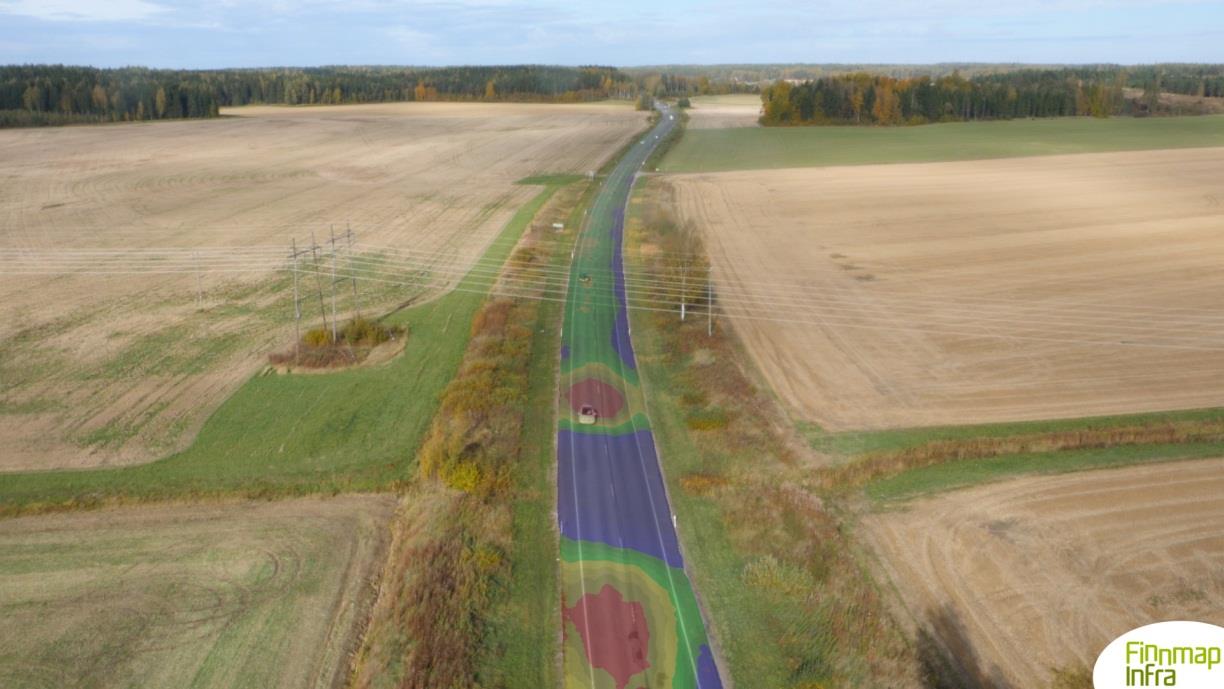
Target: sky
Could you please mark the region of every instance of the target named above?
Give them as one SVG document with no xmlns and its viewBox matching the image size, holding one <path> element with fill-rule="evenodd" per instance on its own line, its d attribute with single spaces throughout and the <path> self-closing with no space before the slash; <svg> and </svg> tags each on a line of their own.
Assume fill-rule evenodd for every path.
<svg viewBox="0 0 1224 689">
<path fill-rule="evenodd" d="M 354 64 L 415 65 L 543 63 L 623 66 L 712 63 L 885 63 L 982 62 L 1081 63 L 1224 62 L 1224 0 L 924 0 L 756 1 L 637 0 L 295 0 L 0 0 L 0 63 L 59 63 L 108 67 L 130 65 L 175 68 L 207 68 Z"/>
</svg>

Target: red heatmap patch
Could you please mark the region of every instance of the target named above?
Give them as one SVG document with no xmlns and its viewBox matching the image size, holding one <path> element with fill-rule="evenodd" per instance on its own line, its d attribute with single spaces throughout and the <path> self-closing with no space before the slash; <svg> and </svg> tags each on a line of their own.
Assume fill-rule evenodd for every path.
<svg viewBox="0 0 1224 689">
<path fill-rule="evenodd" d="M 601 418 L 613 418 L 620 412 L 624 405 L 624 397 L 618 389 L 609 384 L 594 378 L 587 378 L 573 384 L 569 391 L 569 402 L 572 409 L 575 413 L 580 413 L 583 406 L 589 405 L 595 409 Z"/>
<path fill-rule="evenodd" d="M 649 632 L 642 604 L 638 602 L 625 602 L 619 591 L 606 583 L 597 594 L 585 594 L 574 606 L 563 610 L 563 617 L 573 623 L 582 638 L 588 660 L 592 666 L 606 671 L 616 682 L 617 689 L 624 689 L 631 677 L 651 667 L 647 657 Z"/>
</svg>

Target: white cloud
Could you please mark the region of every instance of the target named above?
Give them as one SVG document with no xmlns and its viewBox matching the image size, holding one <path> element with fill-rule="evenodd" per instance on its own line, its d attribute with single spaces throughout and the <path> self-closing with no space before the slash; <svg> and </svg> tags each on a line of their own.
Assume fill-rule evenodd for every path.
<svg viewBox="0 0 1224 689">
<path fill-rule="evenodd" d="M 164 7 L 148 0 L 0 0 L 0 13 L 12 14 L 54 21 L 130 21 L 150 19 L 165 11 Z"/>
<path fill-rule="evenodd" d="M 427 60 L 448 59 L 450 55 L 444 42 L 439 41 L 435 35 L 405 26 L 391 26 L 383 30 L 384 34 L 399 45 L 403 50 L 402 54 L 406 55 L 412 60 Z"/>
</svg>

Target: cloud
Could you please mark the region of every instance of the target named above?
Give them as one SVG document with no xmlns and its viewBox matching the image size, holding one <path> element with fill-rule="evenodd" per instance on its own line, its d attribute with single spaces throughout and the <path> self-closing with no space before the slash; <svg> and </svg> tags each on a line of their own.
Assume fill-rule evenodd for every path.
<svg viewBox="0 0 1224 689">
<path fill-rule="evenodd" d="M 444 41 L 440 41 L 435 35 L 406 26 L 391 26 L 384 29 L 382 33 L 399 46 L 403 54 L 409 56 L 411 61 L 434 60 L 445 60 L 454 58 Z"/>
<path fill-rule="evenodd" d="M 138 21 L 153 18 L 167 10 L 163 6 L 146 0 L 0 0 L 0 13 L 17 15 L 52 21 L 84 21 L 107 22 Z"/>
</svg>

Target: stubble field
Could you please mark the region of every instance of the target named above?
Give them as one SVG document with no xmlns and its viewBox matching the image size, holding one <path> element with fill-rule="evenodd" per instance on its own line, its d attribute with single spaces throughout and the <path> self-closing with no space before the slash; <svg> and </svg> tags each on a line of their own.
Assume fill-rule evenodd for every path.
<svg viewBox="0 0 1224 689">
<path fill-rule="evenodd" d="M 304 243 L 313 231 L 324 240 L 329 226 L 351 227 L 368 252 L 403 251 L 431 268 L 412 274 L 409 286 L 367 283 L 362 288 L 363 307 L 400 305 L 454 283 L 537 189 L 514 181 L 538 173 L 580 173 L 596 169 L 645 123 L 626 105 L 544 105 L 416 103 L 302 108 L 254 107 L 231 110 L 220 120 L 0 132 L 0 272 L 8 273 L 0 284 L 0 444 L 5 445 L 0 471 L 119 465 L 146 462 L 186 446 L 212 410 L 258 368 L 268 351 L 288 346 L 291 332 L 290 276 L 274 270 L 285 263 L 290 236 Z M 152 248 L 184 250 L 172 273 L 82 274 L 99 256 L 63 253 L 85 249 L 109 251 Z M 11 274 L 29 270 L 29 255 L 58 261 L 49 275 Z M 229 257 L 208 253 L 200 276 L 192 248 L 233 250 Z M 318 300 L 306 303 L 308 323 L 318 323 Z M 195 304 L 197 288 L 204 288 L 203 305 Z"/>
<path fill-rule="evenodd" d="M 688 129 L 716 129 L 758 126 L 758 121 L 762 105 L 760 96 L 753 94 L 731 94 L 727 95 L 699 96 L 691 98 L 692 107 L 685 111 L 690 117 Z"/>
<path fill-rule="evenodd" d="M 682 216 L 704 232 L 712 255 L 721 308 L 730 314 L 765 377 L 796 416 L 833 431 L 1071 417 L 1214 406 L 1224 403 L 1224 315 L 1217 309 L 1224 278 L 1218 267 L 1224 241 L 1218 230 L 1224 222 L 1224 149 L 1191 149 L 923 164 L 797 169 L 669 176 Z"/>
<path fill-rule="evenodd" d="M 1047 686 L 1052 668 L 1091 667 L 1098 653 L 1115 637 L 1141 624 L 1170 619 L 1191 619 L 1224 625 L 1224 460 L 1212 459 L 1013 480 L 916 501 L 900 509 L 866 517 L 863 530 L 914 623 L 955 656 L 969 686 L 1020 687 Z"/>
<path fill-rule="evenodd" d="M 12 519 L 0 522 L 0 669 L 0 683 L 7 687 L 343 687 L 361 627 L 372 602 L 372 581 L 386 552 L 387 525 L 396 504 L 392 496 L 348 496 L 339 498 L 126 508 Z"/>
</svg>

